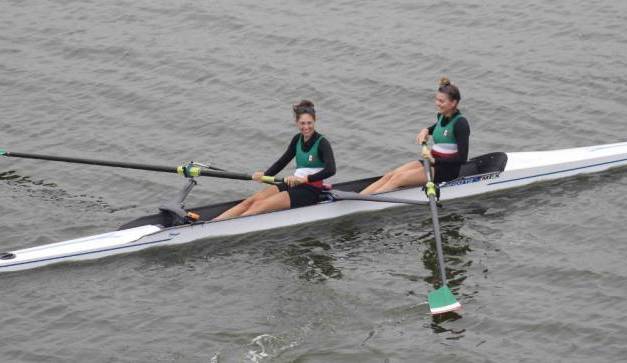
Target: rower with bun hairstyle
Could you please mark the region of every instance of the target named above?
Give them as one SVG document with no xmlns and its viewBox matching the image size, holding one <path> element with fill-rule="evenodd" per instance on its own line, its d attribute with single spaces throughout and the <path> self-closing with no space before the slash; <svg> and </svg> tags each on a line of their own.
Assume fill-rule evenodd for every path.
<svg viewBox="0 0 627 363">
<path fill-rule="evenodd" d="M 470 128 L 467 120 L 457 108 L 461 99 L 460 90 L 446 76 L 440 79 L 435 99 L 435 104 L 438 111 L 435 123 L 429 127 L 421 130 L 415 138 L 419 145 L 427 141 L 430 135 L 433 139 L 433 149 L 422 156 L 433 160 L 432 165 L 433 169 L 434 181 L 438 183 L 449 181 L 458 178 L 461 166 L 468 160 Z M 360 192 L 364 194 L 370 194 L 386 192 L 402 187 L 426 185 L 426 176 L 421 162 L 413 160 L 387 173 L 381 178 Z"/>
<path fill-rule="evenodd" d="M 260 182 L 263 176 L 275 176 L 295 157 L 296 170 L 293 176 L 286 177 L 284 183 L 268 187 L 254 194 L 214 219 L 217 220 L 305 206 L 316 204 L 323 189 L 323 181 L 335 174 L 336 170 L 333 152 L 329 141 L 315 130 L 316 118 L 316 113 L 313 102 L 303 99 L 299 104 L 292 106 L 296 125 L 299 131 L 292 139 L 284 154 L 269 168 L 264 172 L 258 171 L 253 174 L 253 179 Z"/>
</svg>

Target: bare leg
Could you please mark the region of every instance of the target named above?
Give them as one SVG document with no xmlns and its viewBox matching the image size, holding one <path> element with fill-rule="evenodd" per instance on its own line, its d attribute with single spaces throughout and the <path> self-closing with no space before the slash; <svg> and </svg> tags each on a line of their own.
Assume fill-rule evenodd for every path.
<svg viewBox="0 0 627 363">
<path fill-rule="evenodd" d="M 257 192 L 250 197 L 244 200 L 235 206 L 224 212 L 212 220 L 221 220 L 236 217 L 241 215 L 244 213 L 257 201 L 265 199 L 279 193 L 278 187 L 274 186 L 269 187 Z"/>
<path fill-rule="evenodd" d="M 364 195 L 376 193 L 376 191 L 390 180 L 393 174 L 392 170 L 391 172 L 386 173 L 379 179 L 373 183 L 368 186 L 359 193 L 362 194 L 366 194 Z"/>
<path fill-rule="evenodd" d="M 381 193 L 391 191 L 403 187 L 418 186 L 426 184 L 426 175 L 425 175 L 422 167 L 414 169 L 400 172 L 394 174 L 390 180 L 378 189 L 375 193 Z"/>
<path fill-rule="evenodd" d="M 380 193 L 383 186 L 390 182 L 391 179 L 397 174 L 402 173 L 406 171 L 413 170 L 420 168 L 422 171 L 422 165 L 417 161 L 411 161 L 397 168 L 392 171 L 387 173 L 382 177 L 378 180 L 370 185 L 360 192 L 360 194 L 369 194 Z"/>
<path fill-rule="evenodd" d="M 290 208 L 290 199 L 289 194 L 285 191 L 273 195 L 267 198 L 256 201 L 241 215 L 244 216 L 258 214 L 264 212 L 268 212 L 282 210 Z"/>
</svg>

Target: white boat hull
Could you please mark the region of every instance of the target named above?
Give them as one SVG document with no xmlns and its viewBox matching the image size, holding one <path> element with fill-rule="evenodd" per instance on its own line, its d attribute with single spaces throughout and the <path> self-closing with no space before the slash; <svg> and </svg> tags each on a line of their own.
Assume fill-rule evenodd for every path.
<svg viewBox="0 0 627 363">
<path fill-rule="evenodd" d="M 165 228 L 155 225 L 148 225 L 52 244 L 10 252 L 4 255 L 4 259 L 0 256 L 0 272 L 23 270 L 65 261 L 75 261 L 95 259 L 107 256 L 137 251 L 157 246 L 174 245 L 207 238 L 229 236 L 261 231 L 331 219 L 360 212 L 374 211 L 399 206 L 393 203 L 354 201 L 345 201 L 325 202 L 312 206 L 214 222 L 204 222 Z M 621 143 L 552 151 L 507 153 L 508 160 L 504 171 L 462 178 L 442 185 L 440 199 L 444 201 L 519 187 L 533 183 L 598 172 L 613 168 L 627 165 L 627 142 Z M 386 196 L 428 202 L 424 193 L 420 188 L 408 188 L 383 194 Z"/>
</svg>

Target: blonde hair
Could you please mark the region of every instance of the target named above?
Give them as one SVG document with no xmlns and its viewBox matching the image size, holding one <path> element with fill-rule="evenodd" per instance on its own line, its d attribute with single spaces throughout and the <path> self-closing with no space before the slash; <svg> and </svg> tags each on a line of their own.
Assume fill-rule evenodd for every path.
<svg viewBox="0 0 627 363">
<path fill-rule="evenodd" d="M 448 77 L 444 76 L 440 78 L 439 82 L 439 86 L 447 86 L 452 84 Z"/>
<path fill-rule="evenodd" d="M 459 102 L 461 99 L 461 95 L 458 87 L 451 82 L 448 77 L 445 76 L 440 78 L 439 83 L 438 92 L 445 93 L 450 100 L 454 100 Z"/>
</svg>

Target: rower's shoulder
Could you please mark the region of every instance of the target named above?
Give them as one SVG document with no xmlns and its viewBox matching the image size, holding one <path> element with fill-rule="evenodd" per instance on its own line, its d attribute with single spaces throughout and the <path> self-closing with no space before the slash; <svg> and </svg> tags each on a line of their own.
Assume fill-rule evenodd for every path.
<svg viewBox="0 0 627 363">
<path fill-rule="evenodd" d="M 328 138 L 323 134 L 317 132 L 317 139 L 318 139 L 320 143 L 325 143 L 330 144 L 330 142 Z"/>
<path fill-rule="evenodd" d="M 458 127 L 458 125 L 461 125 L 463 127 L 469 127 L 469 120 L 462 114 L 457 120 L 457 122 L 455 126 Z"/>
<path fill-rule="evenodd" d="M 313 136 L 312 142 L 317 142 L 321 143 L 326 141 L 327 139 L 325 136 L 317 131 L 316 130 Z"/>
<path fill-rule="evenodd" d="M 321 135 L 320 140 L 320 145 L 326 146 L 330 148 L 331 146 L 331 142 L 325 137 Z"/>
<path fill-rule="evenodd" d="M 295 134 L 291 140 L 290 144 L 296 144 L 300 138 L 301 134 L 300 133 L 296 133 L 298 134 Z"/>
<path fill-rule="evenodd" d="M 454 126 L 454 130 L 456 134 L 470 134 L 470 125 L 468 120 L 463 116 L 463 115 L 459 117 Z"/>
</svg>

